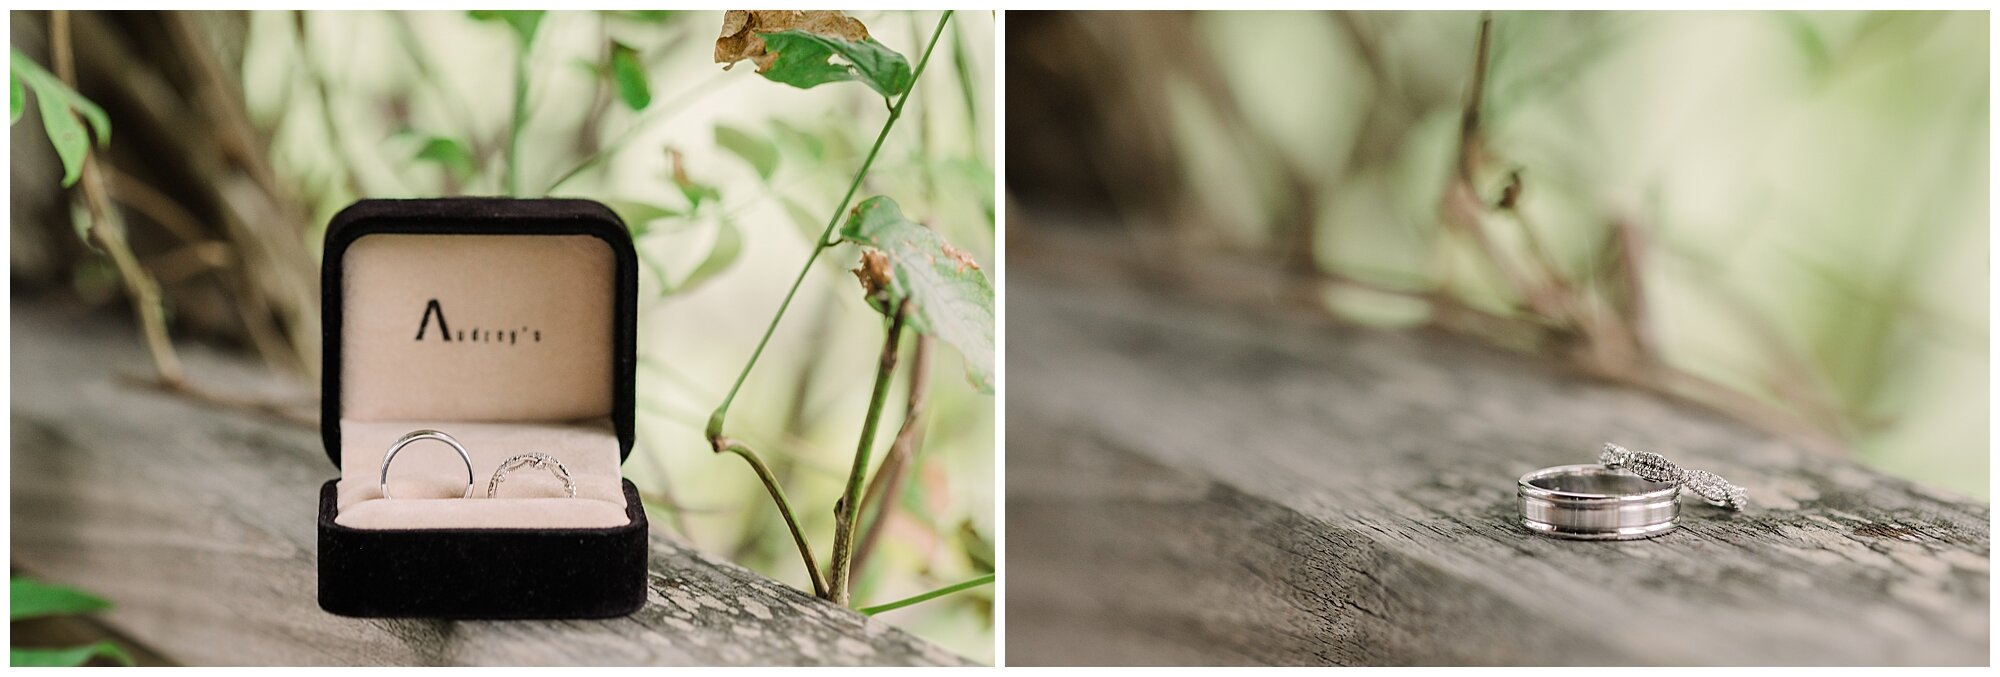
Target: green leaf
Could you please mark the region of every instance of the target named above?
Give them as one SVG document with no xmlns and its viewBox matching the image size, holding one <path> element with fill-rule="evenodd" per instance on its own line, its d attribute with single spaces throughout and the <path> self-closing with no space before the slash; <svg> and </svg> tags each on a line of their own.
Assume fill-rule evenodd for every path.
<svg viewBox="0 0 2000 677">
<path fill-rule="evenodd" d="M 639 59 L 637 50 L 625 44 L 613 41 L 610 69 L 620 100 L 633 110 L 642 110 L 650 104 L 652 99 L 643 64 Z"/>
<path fill-rule="evenodd" d="M 16 621 L 31 618 L 82 614 L 106 610 L 112 606 L 108 601 L 76 589 L 17 577 L 10 580 L 10 620 Z"/>
<path fill-rule="evenodd" d="M 472 10 L 467 13 L 471 18 L 480 21 L 500 21 L 505 23 L 515 32 L 518 43 L 524 48 L 531 43 L 546 12 L 541 10 Z"/>
<path fill-rule="evenodd" d="M 991 573 L 996 572 L 994 544 L 980 532 L 970 519 L 960 522 L 957 535 L 964 553 L 977 572 Z"/>
<path fill-rule="evenodd" d="M 970 256 L 951 246 L 934 231 L 906 218 L 892 199 L 876 195 L 853 209 L 841 232 L 844 239 L 881 251 L 889 259 L 893 276 L 885 290 L 884 308 L 892 308 L 907 298 L 914 307 L 908 325 L 957 349 L 963 357 L 969 382 L 982 393 L 991 393 L 994 356 L 994 294 L 990 282 Z"/>
<path fill-rule="evenodd" d="M 429 136 L 414 157 L 419 160 L 437 163 L 461 181 L 473 174 L 476 168 L 473 156 L 464 143 L 456 139 L 442 136 Z"/>
<path fill-rule="evenodd" d="M 603 12 L 607 17 L 639 23 L 657 24 L 664 23 L 671 17 L 673 11 L 667 10 L 607 10 Z"/>
<path fill-rule="evenodd" d="M 694 180 L 687 173 L 684 163 L 684 156 L 677 150 L 669 149 L 671 172 L 671 179 L 689 202 L 688 213 L 695 214 L 704 201 L 719 201 L 721 197 L 719 190 L 711 185 Z"/>
<path fill-rule="evenodd" d="M 10 126 L 18 122 L 25 112 L 25 91 L 19 76 L 10 69 Z"/>
<path fill-rule="evenodd" d="M 779 159 L 778 151 L 770 141 L 753 136 L 739 129 L 723 124 L 716 124 L 714 131 L 716 143 L 745 161 L 752 166 L 761 178 L 768 180 L 774 172 Z"/>
<path fill-rule="evenodd" d="M 88 121 L 100 146 L 108 144 L 111 132 L 109 118 L 98 106 L 81 96 L 17 49 L 11 51 L 10 72 L 21 87 L 34 90 L 36 103 L 45 131 L 65 169 L 63 187 L 72 186 L 80 178 L 84 160 L 90 147 L 91 130 L 86 130 L 83 120 Z"/>
<path fill-rule="evenodd" d="M 726 270 L 739 258 L 742 251 L 743 239 L 739 228 L 730 221 L 724 220 L 718 223 L 719 228 L 714 245 L 704 260 L 672 290 L 677 293 L 689 291 L 718 274 Z"/>
<path fill-rule="evenodd" d="M 806 153 L 812 161 L 817 162 L 825 160 L 827 156 L 827 142 L 818 134 L 808 132 L 781 120 L 773 119 L 770 123 L 773 131 L 774 139 L 782 143 L 794 146 Z"/>
<path fill-rule="evenodd" d="M 134 664 L 131 657 L 121 648 L 109 641 L 103 641 L 95 644 L 78 647 L 58 649 L 30 648 L 10 648 L 10 663 L 12 667 L 72 667 L 84 665 L 93 658 L 102 657 L 126 666 Z"/>
<path fill-rule="evenodd" d="M 64 176 L 60 185 L 67 187 L 72 186 L 79 180 L 90 143 L 82 123 L 62 102 L 59 96 L 51 96 L 48 89 L 38 86 L 36 99 L 39 113 L 47 136 L 54 147 L 64 168 Z"/>
<path fill-rule="evenodd" d="M 607 201 L 606 204 L 623 220 L 635 239 L 641 237 L 650 232 L 652 222 L 662 219 L 685 216 L 683 212 L 656 204 L 632 201 Z"/>
<path fill-rule="evenodd" d="M 871 38 L 851 41 L 795 30 L 761 34 L 767 52 L 779 55 L 763 73 L 767 79 L 805 89 L 828 83 L 853 80 L 863 82 L 885 97 L 892 97 L 907 91 L 913 83 L 912 68 L 903 56 Z M 839 56 L 849 64 L 830 63 L 832 56 Z"/>
<path fill-rule="evenodd" d="M 812 243 L 820 237 L 825 227 L 824 218 L 807 209 L 798 201 L 792 197 L 780 194 L 779 199 L 790 220 L 808 243 Z"/>
<path fill-rule="evenodd" d="M 70 107 L 87 120 L 100 148 L 108 146 L 111 132 L 111 124 L 105 112 L 94 103 L 64 86 L 62 90 Z M 60 81 L 50 77 L 54 83 L 60 85 Z"/>
</svg>

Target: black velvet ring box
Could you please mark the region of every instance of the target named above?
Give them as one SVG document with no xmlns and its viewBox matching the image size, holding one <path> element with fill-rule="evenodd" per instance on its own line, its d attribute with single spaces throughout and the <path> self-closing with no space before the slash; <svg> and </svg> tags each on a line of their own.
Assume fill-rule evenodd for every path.
<svg viewBox="0 0 2000 677">
<path fill-rule="evenodd" d="M 341 476 L 322 486 L 318 521 L 319 603 L 328 612 L 350 616 L 479 619 L 613 617 L 636 611 L 646 597 L 647 521 L 635 488 L 620 472 L 634 441 L 636 255 L 628 232 L 615 214 L 591 200 L 446 199 L 361 201 L 336 214 L 326 232 L 322 279 L 324 348 L 321 436 Z M 388 446 L 407 432 L 422 429 L 442 430 L 462 443 L 473 462 L 470 499 L 464 460 L 441 441 L 417 441 L 398 453 L 388 473 L 393 498 L 383 497 L 380 474 Z M 568 470 L 576 490 L 573 498 L 553 470 L 531 466 L 512 468 L 489 498 L 489 479 L 507 458 L 535 451 L 553 456 Z"/>
</svg>

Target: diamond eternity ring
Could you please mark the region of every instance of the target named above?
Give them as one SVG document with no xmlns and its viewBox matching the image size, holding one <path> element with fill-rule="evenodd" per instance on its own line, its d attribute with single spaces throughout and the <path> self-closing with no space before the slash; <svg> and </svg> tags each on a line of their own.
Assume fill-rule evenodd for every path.
<svg viewBox="0 0 2000 677">
<path fill-rule="evenodd" d="M 502 462 L 489 481 L 487 497 L 492 498 L 496 496 L 498 486 L 503 482 L 509 470 L 530 466 L 547 469 L 563 482 L 566 496 L 574 499 L 576 495 L 576 488 L 566 467 L 553 457 L 547 454 L 536 452 L 532 452 L 514 456 Z"/>
<path fill-rule="evenodd" d="M 1603 466 L 1614 469 L 1623 468 L 1642 478 L 1653 481 L 1674 484 L 1684 487 L 1710 504 L 1736 511 L 1743 511 L 1747 505 L 1747 491 L 1742 487 L 1730 483 L 1711 472 L 1680 467 L 1656 453 L 1630 450 L 1614 443 L 1606 443 L 1598 459 Z"/>
</svg>

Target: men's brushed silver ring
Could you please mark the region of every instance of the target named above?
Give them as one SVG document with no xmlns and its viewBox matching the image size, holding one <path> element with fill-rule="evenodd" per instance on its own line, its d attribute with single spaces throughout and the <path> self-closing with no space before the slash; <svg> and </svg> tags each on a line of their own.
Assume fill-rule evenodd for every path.
<svg viewBox="0 0 2000 677">
<path fill-rule="evenodd" d="M 1626 540 L 1655 537 L 1674 530 L 1680 509 L 1678 484 L 1654 481 L 1596 464 L 1581 464 L 1550 467 L 1528 473 L 1518 480 L 1518 494 L 1523 525 L 1533 532 L 1557 538 L 1588 540 Z"/>
<path fill-rule="evenodd" d="M 432 440 L 442 442 L 455 450 L 465 466 L 466 476 L 466 484 L 462 497 L 469 498 L 472 494 L 474 483 L 472 461 L 467 450 L 452 436 L 436 430 L 417 430 L 406 434 L 394 442 L 387 451 L 380 469 L 380 490 L 383 498 L 392 498 L 389 487 L 389 472 L 392 463 L 403 448 L 417 441 Z"/>
</svg>

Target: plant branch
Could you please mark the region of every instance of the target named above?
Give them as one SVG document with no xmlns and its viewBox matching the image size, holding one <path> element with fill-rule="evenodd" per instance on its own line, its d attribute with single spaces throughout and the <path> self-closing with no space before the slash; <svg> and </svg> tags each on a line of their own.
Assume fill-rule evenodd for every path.
<svg viewBox="0 0 2000 677">
<path fill-rule="evenodd" d="M 853 538 L 858 517 L 864 478 L 867 473 L 874 439 L 899 355 L 900 340 L 911 305 L 908 299 L 899 303 L 891 317 L 878 364 L 878 370 L 853 462 L 842 497 L 835 505 L 835 533 L 828 582 L 834 603 L 848 605 L 850 568 L 854 546 Z"/>
<path fill-rule="evenodd" d="M 910 88 L 904 91 L 889 110 L 888 116 L 848 189 L 820 235 L 815 240 L 816 244 L 798 273 L 748 360 L 726 395 L 712 415 L 705 431 L 712 444 L 722 436 L 728 409 L 764 350 L 805 278 L 809 274 L 816 259 L 823 251 L 831 246 L 828 241 L 868 173 L 921 77 L 953 12 L 948 10 L 942 14 L 926 48 L 913 73 Z"/>
<path fill-rule="evenodd" d="M 935 598 L 995 582 L 996 574 L 989 573 L 973 579 L 911 597 L 885 604 L 857 609 L 860 613 L 870 616 L 920 603 Z"/>
<path fill-rule="evenodd" d="M 753 450 L 740 442 L 722 437 L 716 451 L 736 454 L 750 464 L 768 491 L 790 530 L 814 589 L 814 595 L 830 600 L 827 583 L 823 577 L 812 550 L 791 509 L 781 486 L 769 468 Z"/>
<path fill-rule="evenodd" d="M 139 323 L 160 383 L 175 384 L 184 381 L 184 371 L 168 334 L 160 289 L 156 281 L 143 268 L 126 240 L 122 220 L 113 208 L 98 161 L 98 153 L 87 153 L 80 182 L 90 221 L 86 234 L 90 241 L 109 255 L 131 300 L 135 316 Z M 51 12 L 51 59 L 59 78 L 72 90 L 78 89 L 75 69 L 69 12 L 63 9 Z"/>
<path fill-rule="evenodd" d="M 858 513 L 867 519 L 853 559 L 853 570 L 865 571 L 867 562 L 889 516 L 894 510 L 922 433 L 928 393 L 930 359 L 935 339 L 927 335 L 919 335 L 912 352 L 905 418 L 880 467 L 868 484 Z"/>
</svg>

